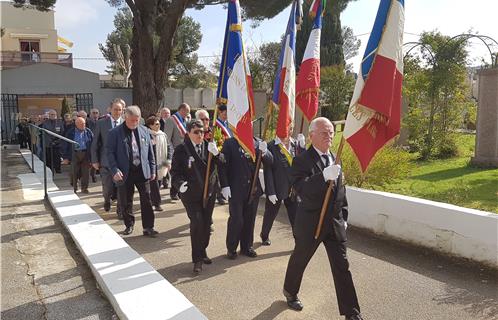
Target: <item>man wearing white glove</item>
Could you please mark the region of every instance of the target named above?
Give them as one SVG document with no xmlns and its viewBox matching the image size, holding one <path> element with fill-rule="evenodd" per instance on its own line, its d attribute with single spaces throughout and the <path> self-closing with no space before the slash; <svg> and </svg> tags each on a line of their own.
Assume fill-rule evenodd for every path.
<svg viewBox="0 0 498 320">
<path fill-rule="evenodd" d="M 349 320 L 362 320 L 360 309 L 352 278 L 346 253 L 346 230 L 348 214 L 348 206 L 345 187 L 342 183 L 341 170 L 339 165 L 334 164 L 335 160 L 334 156 L 330 153 L 330 149 L 334 135 L 334 127 L 328 119 L 320 117 L 313 120 L 310 124 L 309 131 L 312 146 L 302 153 L 295 157 L 292 166 L 292 173 L 293 188 L 301 200 L 296 213 L 294 229 L 295 247 L 288 263 L 284 285 L 284 292 L 289 308 L 300 311 L 303 307 L 298 295 L 306 266 L 321 243 L 325 246 L 328 256 L 333 276 L 340 314 Z M 319 238 L 315 241 L 314 236 L 319 219 L 321 209 L 329 183 L 333 183 L 333 190 L 334 196 L 330 198 L 327 208 Z"/>
<path fill-rule="evenodd" d="M 299 147 L 305 149 L 306 145 L 306 141 L 305 136 L 301 133 L 299 133 L 297 137 L 297 140 Z"/>
<path fill-rule="evenodd" d="M 219 176 L 223 196 L 229 201 L 229 214 L 226 243 L 227 247 L 227 257 L 234 260 L 237 256 L 237 249 L 240 243 L 241 254 L 251 257 L 256 257 L 257 254 L 253 247 L 255 218 L 259 200 L 262 193 L 258 175 L 257 177 L 255 194 L 251 195 L 251 188 L 255 170 L 255 163 L 250 156 L 238 142 L 235 138 L 228 138 L 224 143 L 220 156 Z M 271 155 L 267 150 L 267 146 L 266 142 L 255 140 L 254 144 L 256 152 L 256 156 L 261 152 L 263 164 L 266 166 L 268 159 Z"/>
<path fill-rule="evenodd" d="M 187 123 L 187 133 L 183 143 L 177 146 L 173 154 L 171 174 L 172 176 L 172 184 L 177 188 L 181 200 L 187 212 L 190 222 L 190 233 L 192 249 L 192 260 L 194 264 L 193 272 L 198 275 L 202 270 L 202 265 L 212 263 L 206 252 L 210 238 L 210 229 L 215 200 L 215 188 L 217 180 L 216 171 L 218 163 L 218 156 L 219 152 L 214 143 L 209 143 L 204 140 L 204 128 L 201 120 L 195 120 Z M 207 202 L 203 202 L 203 193 L 207 166 L 208 152 L 213 155 L 208 186 Z"/>
<path fill-rule="evenodd" d="M 287 132 L 283 132 L 277 131 L 277 137 L 268 144 L 268 152 L 272 154 L 271 161 L 269 164 L 265 164 L 264 168 L 265 184 L 265 192 L 267 195 L 267 199 L 265 203 L 265 209 L 260 236 L 263 245 L 271 245 L 271 241 L 269 235 L 274 221 L 283 202 L 286 208 L 289 221 L 292 229 L 294 224 L 295 214 L 297 207 L 297 199 L 291 187 L 291 167 L 294 156 L 305 151 L 299 144 L 299 142 L 288 136 L 282 137 L 279 136 L 291 134 L 292 130 L 291 126 Z"/>
</svg>

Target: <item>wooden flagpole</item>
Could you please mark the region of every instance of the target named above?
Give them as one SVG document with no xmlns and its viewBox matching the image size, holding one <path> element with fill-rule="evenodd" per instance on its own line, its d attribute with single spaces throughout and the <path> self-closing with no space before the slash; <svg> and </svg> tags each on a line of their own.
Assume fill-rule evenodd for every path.
<svg viewBox="0 0 498 320">
<path fill-rule="evenodd" d="M 330 199 L 333 197 L 333 187 L 334 183 L 335 182 L 331 181 L 328 183 L 328 187 L 322 205 L 318 224 L 316 229 L 314 238 L 318 240 L 322 227 L 324 218 L 326 213 L 328 209 Z M 336 160 L 335 158 L 334 164 L 339 164 L 345 142 L 344 136 L 343 138 L 342 136 L 340 143 L 337 153 Z"/>
<path fill-rule="evenodd" d="M 206 169 L 205 179 L 203 193 L 203 208 L 207 207 L 208 194 L 210 171 L 213 156 L 211 152 L 208 152 L 207 168 Z M 213 128 L 210 141 L 208 142 L 212 142 L 214 139 L 214 132 L 218 109 L 218 104 L 217 106 L 216 104 L 215 109 L 213 116 L 213 122 L 212 126 Z"/>
</svg>

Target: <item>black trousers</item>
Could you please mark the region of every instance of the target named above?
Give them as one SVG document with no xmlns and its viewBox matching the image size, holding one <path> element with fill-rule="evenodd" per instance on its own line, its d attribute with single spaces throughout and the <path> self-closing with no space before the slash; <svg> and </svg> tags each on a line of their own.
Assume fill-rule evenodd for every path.
<svg viewBox="0 0 498 320">
<path fill-rule="evenodd" d="M 355 309 L 359 312 L 360 310 L 355 289 L 352 278 L 346 253 L 346 243 L 335 240 L 331 230 L 317 240 L 311 235 L 305 238 L 296 237 L 294 250 L 290 257 L 285 278 L 284 289 L 292 295 L 296 295 L 299 291 L 305 269 L 321 242 L 323 242 L 328 256 L 334 282 L 336 293 L 340 314 L 349 316 L 356 313 Z"/>
<path fill-rule="evenodd" d="M 46 147 L 44 151 L 45 151 L 46 157 L 46 166 L 49 168 L 53 168 L 56 172 L 60 172 L 61 170 L 61 156 L 60 152 L 59 145 L 55 145 L 51 147 Z"/>
<path fill-rule="evenodd" d="M 150 188 L 150 192 L 151 202 L 153 206 L 160 206 L 161 204 L 161 199 L 159 186 L 159 182 L 157 179 L 157 175 L 156 178 L 154 180 L 150 181 L 149 182 Z"/>
<path fill-rule="evenodd" d="M 154 227 L 154 214 L 150 197 L 150 188 L 149 181 L 145 179 L 141 167 L 137 169 L 130 169 L 128 176 L 124 183 L 118 186 L 118 209 L 123 215 L 125 226 L 128 227 L 134 226 L 135 222 L 135 219 L 133 211 L 133 202 L 134 188 L 136 187 L 140 196 L 140 205 L 142 224 L 143 229 Z"/>
<path fill-rule="evenodd" d="M 255 221 L 258 204 L 257 198 L 249 203 L 245 202 L 235 202 L 229 199 L 229 214 L 226 243 L 228 251 L 235 252 L 240 242 L 241 251 L 246 251 L 253 247 Z"/>
<path fill-rule="evenodd" d="M 286 207 L 289 221 L 293 229 L 294 224 L 295 216 L 297 208 L 297 201 L 290 199 L 292 198 L 287 198 L 283 200 L 279 200 L 274 204 L 270 202 L 267 197 L 265 204 L 265 210 L 264 214 L 262 227 L 261 232 L 261 236 L 263 240 L 268 239 L 272 226 L 277 215 L 280 207 L 283 201 Z"/>
<path fill-rule="evenodd" d="M 117 193 L 116 186 L 113 182 L 113 177 L 112 173 L 109 168 L 105 167 L 100 167 L 99 171 L 100 173 L 102 185 L 104 201 L 105 203 L 109 203 L 111 202 L 111 198 L 113 195 L 116 199 L 117 197 Z"/>
<path fill-rule="evenodd" d="M 213 194 L 208 200 L 206 208 L 203 208 L 202 201 L 184 201 L 182 198 L 182 203 L 186 209 L 188 217 L 190 220 L 190 235 L 192 251 L 192 260 L 194 263 L 202 261 L 202 259 L 207 257 L 206 249 L 208 248 L 211 233 L 210 228 L 215 201 L 215 197 Z"/>
<path fill-rule="evenodd" d="M 89 165 L 90 165 L 87 154 L 88 151 L 74 151 L 72 154 L 71 166 L 72 168 L 70 175 L 70 182 L 73 183 L 73 187 L 76 192 L 77 189 L 77 182 L 79 178 L 81 185 L 81 190 L 87 190 L 89 183 Z M 73 179 L 74 176 L 74 181 Z"/>
</svg>

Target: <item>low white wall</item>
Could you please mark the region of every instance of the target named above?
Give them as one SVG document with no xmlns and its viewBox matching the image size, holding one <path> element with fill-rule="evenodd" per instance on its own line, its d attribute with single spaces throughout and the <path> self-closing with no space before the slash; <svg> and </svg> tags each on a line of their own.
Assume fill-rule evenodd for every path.
<svg viewBox="0 0 498 320">
<path fill-rule="evenodd" d="M 188 320 L 207 319 L 187 298 L 163 277 L 141 256 L 134 250 L 88 205 L 82 202 L 72 190 L 60 191 L 53 182 L 50 174 L 46 176 L 49 184 L 48 200 L 85 259 L 101 288 L 121 320 L 130 319 L 140 320 L 145 319 L 164 320 L 162 319 Z M 36 156 L 34 159 L 35 173 L 19 175 L 22 182 L 24 197 L 29 200 L 35 197 L 43 198 L 43 164 Z M 22 155 L 31 167 L 31 154 L 29 150 L 21 150 Z"/>
<path fill-rule="evenodd" d="M 385 235 L 411 242 L 415 244 L 432 248 L 442 252 L 479 261 L 494 267 L 498 267 L 498 214 L 455 206 L 449 204 L 384 192 L 374 191 L 348 187 L 347 192 L 349 207 L 349 215 L 348 222 L 352 225 L 368 229 L 376 233 Z"/>
</svg>

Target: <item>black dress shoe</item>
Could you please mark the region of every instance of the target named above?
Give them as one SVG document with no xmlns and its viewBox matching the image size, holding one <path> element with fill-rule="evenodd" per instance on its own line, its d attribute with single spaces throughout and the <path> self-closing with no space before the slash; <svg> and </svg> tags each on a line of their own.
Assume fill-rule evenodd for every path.
<svg viewBox="0 0 498 320">
<path fill-rule="evenodd" d="M 158 211 L 159 212 L 163 211 L 162 207 L 160 206 L 155 206 L 154 209 L 154 211 Z"/>
<path fill-rule="evenodd" d="M 346 316 L 345 319 L 346 320 L 363 320 L 363 319 L 360 313 L 358 313 L 350 316 Z"/>
<path fill-rule="evenodd" d="M 205 264 L 212 264 L 212 260 L 210 258 L 206 257 L 204 257 L 202 262 Z"/>
<path fill-rule="evenodd" d="M 143 230 L 143 234 L 144 236 L 155 237 L 158 233 L 157 231 L 152 228 L 148 228 Z"/>
<path fill-rule="evenodd" d="M 261 234 L 260 236 L 262 240 L 262 245 L 265 246 L 270 246 L 271 244 L 271 242 L 268 237 L 263 237 Z"/>
<path fill-rule="evenodd" d="M 124 231 L 123 232 L 124 235 L 128 235 L 132 233 L 134 228 L 133 227 L 133 226 L 129 227 L 126 227 Z"/>
<path fill-rule="evenodd" d="M 95 176 L 92 176 L 92 182 L 95 183 L 97 182 L 97 180 Z"/>
<path fill-rule="evenodd" d="M 283 293 L 286 298 L 287 304 L 291 309 L 298 311 L 300 311 L 303 309 L 303 305 L 302 303 L 297 296 L 298 295 L 293 295 L 289 294 L 284 288 Z"/>
<path fill-rule="evenodd" d="M 233 251 L 227 251 L 227 258 L 233 260 L 235 260 L 237 257 L 237 252 Z"/>
<path fill-rule="evenodd" d="M 104 202 L 104 210 L 107 212 L 109 212 L 111 207 L 111 203 L 109 202 Z"/>
<path fill-rule="evenodd" d="M 257 257 L 257 253 L 256 252 L 253 248 L 248 248 L 250 249 L 242 251 L 240 252 L 244 255 L 252 258 Z"/>
<path fill-rule="evenodd" d="M 89 190 L 88 189 L 84 189 L 80 191 L 82 192 L 80 193 L 89 194 Z"/>
<path fill-rule="evenodd" d="M 171 196 L 171 200 L 179 200 L 179 199 L 178 195 L 171 195 L 170 198 Z"/>
<path fill-rule="evenodd" d="M 194 263 L 194 266 L 193 271 L 195 274 L 199 274 L 202 270 L 202 261 L 201 261 Z"/>
</svg>

